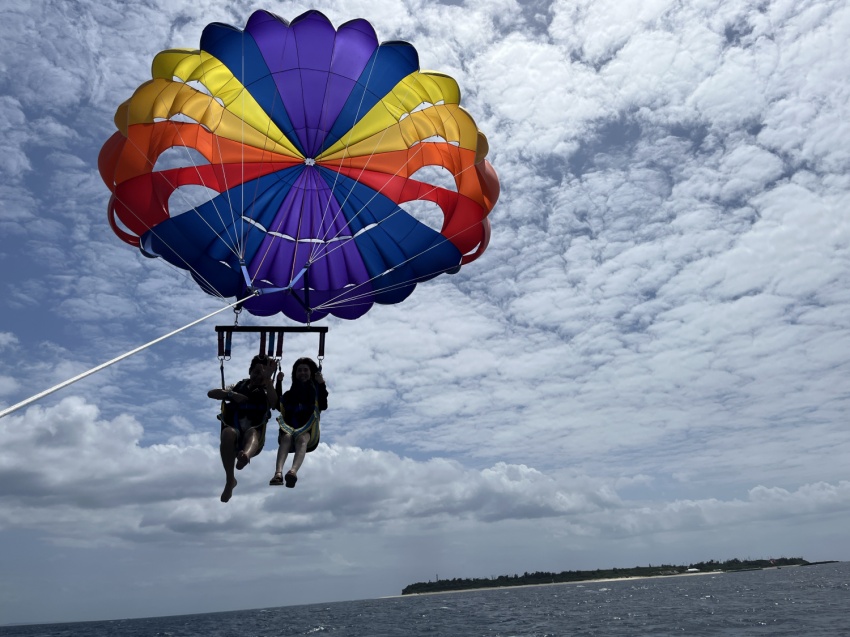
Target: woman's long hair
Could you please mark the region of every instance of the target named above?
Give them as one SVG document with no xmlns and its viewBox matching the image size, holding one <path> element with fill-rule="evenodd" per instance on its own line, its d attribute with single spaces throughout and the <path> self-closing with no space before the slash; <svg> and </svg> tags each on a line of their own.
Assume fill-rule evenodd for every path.
<svg viewBox="0 0 850 637">
<path fill-rule="evenodd" d="M 298 366 L 303 364 L 308 366 L 311 371 L 310 383 L 311 382 L 315 381 L 315 375 L 320 371 L 317 363 L 308 357 L 302 357 L 295 361 L 292 368 L 291 379 L 291 389 L 295 388 L 296 379 L 295 378 L 295 373 Z M 280 398 L 283 394 L 282 379 L 282 374 L 279 373 L 276 384 L 276 390 Z"/>
<path fill-rule="evenodd" d="M 313 381 L 315 377 L 319 370 L 318 365 L 311 358 L 307 357 L 303 357 L 296 360 L 293 365 L 292 370 L 292 381 L 295 382 L 295 377 L 296 371 L 299 365 L 305 365 L 309 367 L 311 371 L 311 375 L 310 380 Z"/>
</svg>

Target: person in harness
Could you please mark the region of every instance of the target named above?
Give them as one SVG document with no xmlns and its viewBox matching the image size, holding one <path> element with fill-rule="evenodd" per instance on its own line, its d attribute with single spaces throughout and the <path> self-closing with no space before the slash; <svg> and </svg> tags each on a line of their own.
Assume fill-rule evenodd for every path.
<svg viewBox="0 0 850 637">
<path fill-rule="evenodd" d="M 221 422 L 220 445 L 220 453 L 226 476 L 226 483 L 220 498 L 222 502 L 228 502 L 237 483 L 234 474 L 234 468 L 241 471 L 262 449 L 264 444 L 266 425 L 270 417 L 272 408 L 277 406 L 278 394 L 274 386 L 273 379 L 277 366 L 277 362 L 261 354 L 253 358 L 250 365 L 248 377 L 225 389 L 214 389 L 207 392 L 210 398 L 222 401 L 222 412 L 218 417 Z"/>
<path fill-rule="evenodd" d="M 297 480 L 297 475 L 306 454 L 317 447 L 320 437 L 320 412 L 327 409 L 328 392 L 322 375 L 317 364 L 311 358 L 300 358 L 293 364 L 291 388 L 281 395 L 279 407 L 281 414 L 278 418 L 279 428 L 278 442 L 279 446 L 276 463 L 275 473 L 269 484 L 273 486 L 285 484 L 288 488 L 294 488 Z M 283 466 L 290 451 L 294 452 L 293 462 L 289 471 L 283 475 Z M 283 374 L 279 374 L 277 390 L 280 394 Z"/>
</svg>

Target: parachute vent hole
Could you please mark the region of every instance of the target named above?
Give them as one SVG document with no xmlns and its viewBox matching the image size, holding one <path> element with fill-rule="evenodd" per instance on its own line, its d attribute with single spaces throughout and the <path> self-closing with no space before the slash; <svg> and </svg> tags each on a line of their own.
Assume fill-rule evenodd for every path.
<svg viewBox="0 0 850 637">
<path fill-rule="evenodd" d="M 430 108 L 434 106 L 435 105 L 429 102 L 422 102 L 409 112 L 413 113 L 424 110 L 428 108 Z"/>
<path fill-rule="evenodd" d="M 161 171 L 175 168 L 192 167 L 209 164 L 209 161 L 197 150 L 193 148 L 182 146 L 174 146 L 167 149 L 159 155 L 153 169 L 155 171 Z"/>
<path fill-rule="evenodd" d="M 403 209 L 421 223 L 438 232 L 441 232 L 444 222 L 444 215 L 441 208 L 436 204 L 430 201 L 422 200 L 417 200 L 403 203 Z"/>
<path fill-rule="evenodd" d="M 113 219 L 117 227 L 122 231 L 132 236 L 136 236 L 136 232 L 130 229 L 123 223 L 119 214 L 115 214 Z"/>
<path fill-rule="evenodd" d="M 459 142 L 453 140 L 449 140 L 441 136 L 434 135 L 424 139 L 415 141 L 412 145 L 413 146 L 420 143 L 444 143 L 458 147 L 459 147 Z"/>
<path fill-rule="evenodd" d="M 193 118 L 183 113 L 177 113 L 169 117 L 168 121 L 174 122 L 195 124 L 199 124 L 199 122 Z"/>
<path fill-rule="evenodd" d="M 414 173 L 411 178 L 433 186 L 452 191 L 457 191 L 456 181 L 454 175 L 448 170 L 442 166 L 428 165 L 421 168 Z"/>
<path fill-rule="evenodd" d="M 210 90 L 201 82 L 197 80 L 189 80 L 191 81 L 185 82 L 185 84 L 204 94 L 212 97 Z M 183 81 L 178 78 L 175 78 L 175 81 Z"/>
<path fill-rule="evenodd" d="M 168 207 L 170 216 L 174 217 L 199 207 L 218 196 L 218 191 L 199 185 L 186 185 L 178 188 L 169 196 Z"/>
</svg>

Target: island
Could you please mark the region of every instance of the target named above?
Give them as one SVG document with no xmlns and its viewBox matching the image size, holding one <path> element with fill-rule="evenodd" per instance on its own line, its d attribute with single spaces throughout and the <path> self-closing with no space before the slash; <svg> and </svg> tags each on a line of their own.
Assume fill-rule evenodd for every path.
<svg viewBox="0 0 850 637">
<path fill-rule="evenodd" d="M 415 583 L 407 586 L 402 591 L 402 595 L 422 594 L 505 587 L 553 584 L 585 581 L 653 577 L 718 572 L 728 572 L 820 564 L 834 562 L 809 562 L 802 558 L 796 557 L 788 558 L 782 558 L 750 560 L 732 559 L 720 562 L 713 560 L 685 565 L 652 565 L 626 568 L 599 569 L 591 571 L 563 571 L 559 573 L 543 572 L 525 573 L 521 575 L 503 575 L 486 578 L 457 578 Z"/>
</svg>

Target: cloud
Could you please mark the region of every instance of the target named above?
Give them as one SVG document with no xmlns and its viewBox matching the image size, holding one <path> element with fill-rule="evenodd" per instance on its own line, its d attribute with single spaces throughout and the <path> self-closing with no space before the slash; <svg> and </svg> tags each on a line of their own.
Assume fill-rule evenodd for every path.
<svg viewBox="0 0 850 637">
<path fill-rule="evenodd" d="M 28 170 L 32 169 L 23 146 L 31 138 L 26 129 L 26 118 L 20 103 L 11 96 L 0 96 L 0 132 L 3 136 L 5 141 L 5 151 L 0 158 L 0 169 L 6 180 L 19 181 Z"/>
<path fill-rule="evenodd" d="M 284 535 L 334 532 L 344 520 L 346 527 L 363 529 L 381 527 L 447 529 L 473 521 L 486 527 L 509 521 L 569 524 L 581 533 L 649 534 L 674 530 L 691 531 L 786 517 L 796 512 L 834 512 L 850 508 L 850 482 L 815 483 L 790 491 L 780 487 L 753 486 L 744 500 L 675 500 L 666 503 L 623 499 L 610 481 L 556 472 L 547 474 L 527 466 L 501 462 L 481 470 L 469 469 L 457 462 L 440 458 L 418 461 L 385 452 L 324 443 L 307 459 L 296 491 L 265 488 L 274 444 L 238 476 L 240 483 L 227 507 L 216 501 L 222 477 L 214 435 L 176 435 L 167 444 L 141 445 L 142 427 L 129 415 L 103 421 L 94 406 L 71 397 L 50 408 L 35 407 L 0 421 L 6 444 L 0 455 L 4 529 L 29 528 L 80 547 L 106 540 L 116 545 L 163 541 L 214 545 L 225 532 L 233 541 L 241 537 L 269 545 Z M 617 483 L 626 488 L 648 484 L 646 476 L 625 477 Z M 90 538 L 92 520 L 97 520 L 98 537 Z M 281 497 L 292 501 L 292 506 L 280 509 Z"/>
<path fill-rule="evenodd" d="M 79 588 L 139 615 L 275 603 L 281 559 L 303 586 L 298 602 L 346 598 L 345 590 L 387 595 L 437 569 L 444 577 L 628 565 L 638 560 L 677 561 L 724 558 L 764 551 L 840 559 L 848 516 L 845 461 L 850 297 L 848 58 L 836 54 L 850 37 L 850 11 L 843 3 L 653 2 L 418 3 L 391 1 L 319 4 L 337 25 L 360 14 L 373 19 L 380 39 L 409 39 L 424 65 L 457 77 L 465 105 L 487 136 L 502 186 L 489 249 L 468 268 L 420 285 L 402 305 L 377 306 L 357 322 L 331 320 L 324 364 L 331 392 L 319 449 L 308 457 L 296 490 L 269 488 L 275 440 L 240 476 L 233 501 L 221 506 L 216 407 L 205 392 L 221 382 L 212 325 L 196 327 L 0 421 L 1 534 L 35 572 L 26 622 L 43 616 L 43 582 L 62 580 L 64 567 L 51 565 L 58 546 L 70 560 L 104 556 Z M 222 307 L 187 276 L 118 241 L 105 221 L 108 193 L 95 169 L 99 148 L 112 131 L 114 110 L 150 73 L 149 62 L 160 49 L 197 46 L 202 26 L 215 19 L 241 26 L 248 14 L 232 3 L 131 4 L 123 8 L 86 3 L 17 7 L 2 24 L 0 130 L 4 136 L 0 268 L 3 314 L 0 398 L 12 404 Z M 244 374 L 258 343 L 245 336 L 224 365 L 228 383 Z M 222 562 L 221 546 L 244 538 L 256 543 L 238 574 Z M 314 336 L 290 335 L 283 365 L 318 351 Z M 53 600 L 58 620 L 82 612 Z M 225 597 L 235 577 L 245 597 Z M 268 322 L 242 314 L 240 325 Z M 215 321 L 233 323 L 229 310 Z"/>
</svg>

